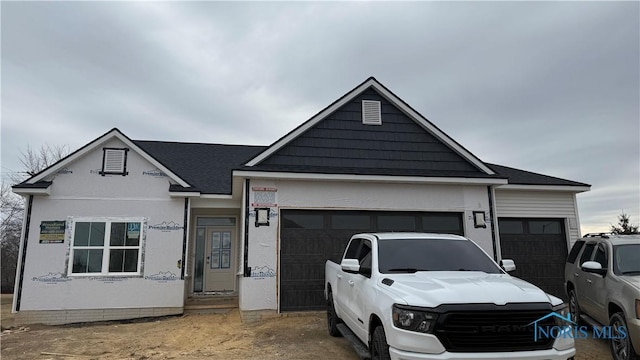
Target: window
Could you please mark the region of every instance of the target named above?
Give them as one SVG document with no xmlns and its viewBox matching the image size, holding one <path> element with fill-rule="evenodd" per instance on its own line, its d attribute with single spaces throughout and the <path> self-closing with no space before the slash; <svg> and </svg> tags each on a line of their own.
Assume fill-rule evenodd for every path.
<svg viewBox="0 0 640 360">
<path fill-rule="evenodd" d="M 377 217 L 378 223 L 378 231 L 416 231 L 416 220 L 414 215 L 396 214 L 391 214 L 389 215 L 380 215 Z"/>
<path fill-rule="evenodd" d="M 523 222 L 522 220 L 505 220 L 499 219 L 499 223 L 500 233 L 507 234 L 525 234 Z"/>
<path fill-rule="evenodd" d="M 593 262 L 594 261 L 599 263 L 604 270 L 608 267 L 607 264 L 607 258 L 605 250 L 603 245 L 599 245 L 597 249 L 594 258 Z"/>
<path fill-rule="evenodd" d="M 556 220 L 551 220 L 549 221 L 529 221 L 529 228 L 531 234 L 562 234 L 561 223 Z"/>
<path fill-rule="evenodd" d="M 102 176 L 107 175 L 122 175 L 124 176 L 128 174 L 126 170 L 127 157 L 127 153 L 129 149 L 125 148 L 103 148 L 103 158 L 102 169 L 100 173 Z"/>
<path fill-rule="evenodd" d="M 324 229 L 324 214 L 319 212 L 313 212 L 309 211 L 307 212 L 303 211 L 301 212 L 288 212 L 283 214 L 283 218 L 282 223 L 284 228 L 288 228 L 290 229 L 294 228 L 301 229 Z"/>
<path fill-rule="evenodd" d="M 345 213 L 338 213 L 340 214 L 331 215 L 331 224 L 333 229 L 339 229 L 356 230 L 358 229 L 367 230 L 371 228 L 371 216 L 367 214 Z"/>
<path fill-rule="evenodd" d="M 348 247 L 345 252 L 344 258 L 347 259 L 353 259 L 357 258 L 357 253 L 362 240 L 360 239 L 354 239 L 349 243 Z"/>
<path fill-rule="evenodd" d="M 68 271 L 70 275 L 141 275 L 141 268 L 143 229 L 143 222 L 141 218 L 135 219 L 127 218 L 125 219 L 75 219 L 72 228 L 72 241 L 70 249 L 70 258 Z"/>
<path fill-rule="evenodd" d="M 577 241 L 573 246 L 568 256 L 567 261 L 569 263 L 574 264 L 577 257 L 585 242 L 583 241 Z"/>
<path fill-rule="evenodd" d="M 422 215 L 422 229 L 424 232 L 445 233 L 463 235 L 463 230 L 462 215 L 459 213 L 445 213 L 437 214 L 432 213 Z"/>
<path fill-rule="evenodd" d="M 596 244 L 594 243 L 588 243 L 585 247 L 585 248 L 581 257 L 579 265 L 582 266 L 582 264 L 585 264 L 583 263 L 590 260 L 590 259 Z"/>
</svg>

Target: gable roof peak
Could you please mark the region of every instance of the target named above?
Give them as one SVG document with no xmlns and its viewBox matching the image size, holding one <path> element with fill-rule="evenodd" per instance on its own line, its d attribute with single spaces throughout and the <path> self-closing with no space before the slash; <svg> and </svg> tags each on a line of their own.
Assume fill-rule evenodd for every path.
<svg viewBox="0 0 640 360">
<path fill-rule="evenodd" d="M 487 175 L 495 175 L 495 172 L 477 157 L 446 134 L 378 81 L 375 77 L 371 76 L 363 82 L 309 119 L 272 144 L 262 152 L 247 162 L 245 166 L 250 167 L 258 165 L 282 148 L 312 128 L 317 124 L 371 87 L 381 96 L 420 126 L 426 131 L 438 139 L 453 151 L 459 155 L 481 172 Z"/>
</svg>

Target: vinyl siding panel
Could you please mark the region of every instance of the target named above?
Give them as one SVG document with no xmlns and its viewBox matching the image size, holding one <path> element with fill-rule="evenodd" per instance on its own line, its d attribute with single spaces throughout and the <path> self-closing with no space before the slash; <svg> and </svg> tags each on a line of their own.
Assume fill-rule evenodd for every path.
<svg viewBox="0 0 640 360">
<path fill-rule="evenodd" d="M 301 168 L 352 173 L 367 173 L 374 172 L 393 175 L 408 174 L 427 176 L 487 176 L 472 164 L 433 135 L 371 88 L 369 88 L 318 123 L 259 164 L 256 168 L 291 170 Z M 382 125 L 362 125 L 362 100 L 373 100 L 381 102 Z"/>
<path fill-rule="evenodd" d="M 518 218 L 559 218 L 566 219 L 567 234 L 569 235 L 570 246 L 579 238 L 578 219 L 578 215 L 576 211 L 575 197 L 573 192 L 555 192 L 533 191 L 496 190 L 496 212 L 498 218 L 505 218 L 509 217 Z"/>
</svg>

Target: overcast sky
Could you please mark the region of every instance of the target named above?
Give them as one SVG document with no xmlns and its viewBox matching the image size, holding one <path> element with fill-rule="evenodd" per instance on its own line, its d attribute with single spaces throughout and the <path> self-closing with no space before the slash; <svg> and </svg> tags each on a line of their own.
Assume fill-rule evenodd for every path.
<svg viewBox="0 0 640 360">
<path fill-rule="evenodd" d="M 592 191 L 577 195 L 583 232 L 606 231 L 623 209 L 635 223 L 640 222 L 640 4 L 636 2 L 479 2 L 345 3 L 105 2 L 29 3 L 1 2 L 1 147 L 2 173 L 20 170 L 18 154 L 28 146 L 67 145 L 73 151 L 116 126 L 132 139 L 240 144 L 268 145 L 372 75 L 483 161 L 592 184 Z"/>
</svg>

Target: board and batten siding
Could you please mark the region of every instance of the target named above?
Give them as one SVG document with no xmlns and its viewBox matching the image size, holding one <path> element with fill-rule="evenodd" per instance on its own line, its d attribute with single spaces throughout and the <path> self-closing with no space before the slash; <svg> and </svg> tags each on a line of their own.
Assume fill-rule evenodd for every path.
<svg viewBox="0 0 640 360">
<path fill-rule="evenodd" d="M 579 223 L 575 192 L 555 191 L 551 192 L 541 191 L 505 190 L 497 189 L 495 193 L 496 203 L 496 213 L 498 218 L 560 218 L 565 220 L 565 228 L 566 232 L 569 236 L 569 249 L 580 236 Z"/>
</svg>

